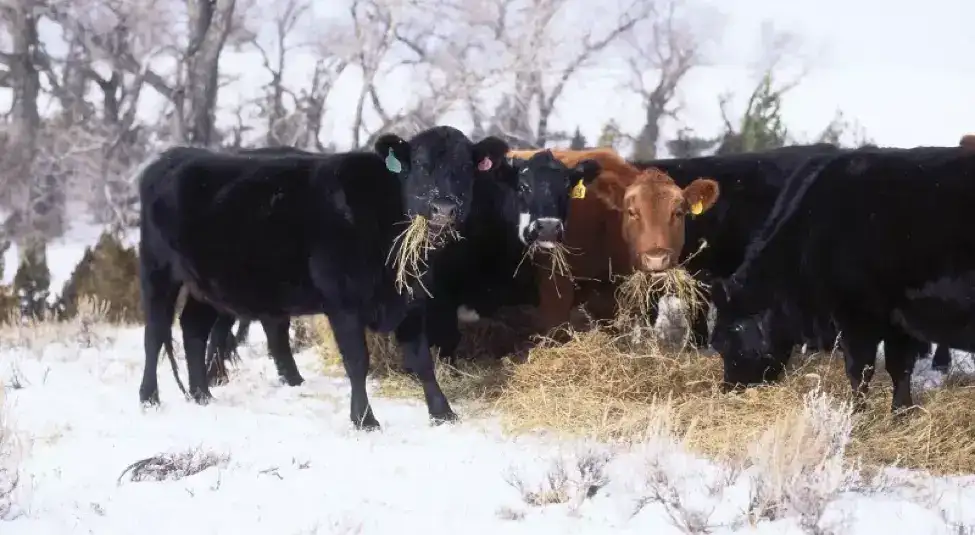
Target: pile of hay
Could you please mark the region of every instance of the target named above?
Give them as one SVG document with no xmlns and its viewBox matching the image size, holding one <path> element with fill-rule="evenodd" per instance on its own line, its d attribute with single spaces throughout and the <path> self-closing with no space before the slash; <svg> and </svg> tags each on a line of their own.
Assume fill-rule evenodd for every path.
<svg viewBox="0 0 975 535">
<path fill-rule="evenodd" d="M 572 434 L 607 439 L 640 439 L 665 411 L 676 432 L 690 448 L 713 457 L 745 458 L 749 445 L 760 439 L 765 431 L 783 426 L 803 410 L 803 398 L 808 392 L 821 391 L 834 400 L 837 411 L 849 400 L 850 388 L 840 356 L 817 355 L 812 357 L 794 356 L 794 364 L 781 383 L 750 389 L 740 394 L 720 392 L 722 360 L 686 351 L 673 353 L 652 351 L 640 355 L 625 351 L 619 342 L 603 332 L 576 333 L 571 342 L 562 346 L 546 345 L 534 349 L 526 363 L 509 367 L 506 385 L 495 405 L 502 410 L 509 430 L 517 432 L 545 428 Z M 893 464 L 940 473 L 970 473 L 975 471 L 975 388 L 954 386 L 917 396 L 922 409 L 899 423 L 890 417 L 891 385 L 885 371 L 879 369 L 871 386 L 867 411 L 855 417 L 852 438 L 847 454 L 870 465 Z"/>
</svg>

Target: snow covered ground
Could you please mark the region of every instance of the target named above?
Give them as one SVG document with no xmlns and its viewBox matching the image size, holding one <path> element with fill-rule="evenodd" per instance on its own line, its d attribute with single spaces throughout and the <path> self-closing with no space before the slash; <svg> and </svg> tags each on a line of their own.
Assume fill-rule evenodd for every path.
<svg viewBox="0 0 975 535">
<path fill-rule="evenodd" d="M 505 437 L 496 420 L 468 417 L 454 426 L 430 427 L 422 400 L 371 399 L 384 431 L 370 434 L 354 433 L 348 418 L 348 384 L 342 373 L 325 369 L 311 350 L 296 356 L 307 382 L 297 389 L 279 385 L 260 329 L 251 331 L 249 343 L 241 351 L 244 362 L 230 385 L 214 389 L 215 402 L 203 408 L 182 399 L 164 359 L 159 370 L 162 408 L 144 410 L 137 403 L 143 356 L 141 329 L 100 326 L 88 330 L 79 324 L 0 331 L 0 378 L 5 398 L 0 426 L 6 425 L 15 440 L 0 448 L 0 522 L 1 535 L 100 534 L 397 533 L 593 533 L 828 533 L 864 535 L 878 533 L 975 534 L 975 478 L 931 478 L 922 474 L 890 471 L 881 482 L 863 479 L 841 467 L 834 452 L 813 459 L 758 447 L 752 467 L 718 465 L 690 454 L 664 432 L 635 446 L 567 441 L 544 435 Z M 96 243 L 100 229 L 79 223 L 48 249 L 53 292 L 59 291 L 87 246 Z M 126 468 L 140 460 L 167 454 L 207 468 L 188 476 L 178 471 L 161 480 L 133 481 Z M 821 408 L 813 398 L 807 412 L 819 439 L 830 450 L 847 439 L 848 417 Z M 2 497 L 5 479 L 19 473 L 19 486 L 12 496 Z M 6 283 L 13 278 L 16 247 L 7 252 Z M 940 382 L 922 370 L 916 375 L 920 383 Z M 756 513 L 755 503 L 764 505 L 765 514 Z M 464 404 L 454 404 L 463 416 Z"/>
<path fill-rule="evenodd" d="M 826 459 L 806 471 L 771 464 L 747 469 L 722 467 L 691 455 L 665 437 L 630 446 L 562 441 L 542 436 L 506 437 L 493 420 L 468 418 L 453 426 L 430 427 L 422 401 L 372 398 L 384 431 L 370 434 L 354 433 L 348 420 L 348 381 L 325 371 L 311 350 L 296 356 L 308 382 L 294 389 L 278 383 L 259 328 L 242 352 L 244 363 L 231 384 L 214 390 L 216 401 L 204 408 L 182 400 L 165 360 L 159 371 L 162 408 L 142 410 L 136 397 L 142 369 L 142 329 L 103 327 L 89 332 L 76 326 L 20 331 L 19 339 L 8 332 L 0 354 L 0 380 L 6 386 L 7 421 L 16 433 L 22 484 L 0 533 L 11 535 L 86 533 L 108 534 L 299 533 L 533 533 L 811 533 L 810 526 L 817 523 L 824 533 L 974 533 L 975 527 L 975 478 L 932 478 L 893 472 L 885 484 L 857 482 Z M 211 456 L 216 465 L 182 479 L 135 481 L 120 476 L 131 463 L 167 452 Z M 750 524 L 745 513 L 760 488 L 776 496 L 784 517 Z M 823 417 L 828 432 L 843 435 L 843 418 Z"/>
</svg>

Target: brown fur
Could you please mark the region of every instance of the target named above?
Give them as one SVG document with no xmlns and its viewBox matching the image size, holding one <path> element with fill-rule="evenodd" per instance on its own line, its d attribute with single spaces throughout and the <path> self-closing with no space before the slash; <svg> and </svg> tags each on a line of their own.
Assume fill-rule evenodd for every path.
<svg viewBox="0 0 975 535">
<path fill-rule="evenodd" d="M 975 134 L 967 134 L 962 137 L 959 143 L 961 147 L 972 150 L 975 150 Z"/>
<path fill-rule="evenodd" d="M 547 330 L 567 322 L 574 305 L 585 304 L 595 319 L 610 319 L 616 312 L 612 276 L 629 274 L 639 267 L 641 254 L 669 246 L 679 253 L 684 238 L 682 218 L 678 226 L 670 221 L 670 212 L 659 211 L 659 203 L 684 199 L 678 204 L 685 212 L 693 202 L 701 200 L 705 210 L 712 206 L 718 195 L 717 183 L 707 179 L 695 181 L 683 193 L 668 175 L 657 169 L 642 171 L 631 165 L 610 148 L 584 150 L 552 150 L 555 157 L 570 167 L 587 158 L 598 160 L 602 170 L 598 178 L 588 188 L 585 198 L 570 200 L 564 243 L 569 250 L 568 261 L 575 284 L 565 276 L 553 275 L 543 262 L 539 268 L 540 328 Z M 528 158 L 538 150 L 509 151 L 508 156 Z M 668 214 L 658 221 L 646 215 L 658 212 Z"/>
</svg>

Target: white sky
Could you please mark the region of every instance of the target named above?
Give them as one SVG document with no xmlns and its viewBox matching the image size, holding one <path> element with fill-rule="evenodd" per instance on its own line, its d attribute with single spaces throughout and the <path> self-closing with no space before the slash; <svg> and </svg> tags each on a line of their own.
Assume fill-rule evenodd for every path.
<svg viewBox="0 0 975 535">
<path fill-rule="evenodd" d="M 721 125 L 717 96 L 725 91 L 735 92 L 734 112 L 740 112 L 755 80 L 748 66 L 758 58 L 762 20 L 770 20 L 776 28 L 797 34 L 811 70 L 800 85 L 786 96 L 783 108 L 787 125 L 799 140 L 808 139 L 823 129 L 839 108 L 849 119 L 858 121 L 878 144 L 891 146 L 954 145 L 963 133 L 975 132 L 975 24 L 975 2 L 968 0 L 746 0 L 696 0 L 722 13 L 724 23 L 712 56 L 712 66 L 699 68 L 686 78 L 680 95 L 685 107 L 679 122 L 669 121 L 664 125 L 665 138 L 683 124 L 706 136 L 719 132 Z M 635 97 L 620 87 L 628 73 L 607 57 L 595 68 L 576 76 L 559 101 L 550 128 L 572 130 L 578 125 L 592 144 L 608 119 L 615 118 L 628 133 L 636 133 L 642 124 L 642 111 Z M 222 72 L 241 76 L 239 81 L 221 91 L 218 121 L 227 126 L 231 119 L 227 112 L 239 98 L 255 95 L 266 80 L 255 53 L 223 53 Z M 330 97 L 322 139 L 348 149 L 359 74 L 349 70 Z M 401 78 L 383 83 L 382 94 L 386 107 L 394 107 L 410 98 L 409 83 Z M 295 57 L 285 79 L 306 80 L 312 59 Z M 148 118 L 156 116 L 163 101 L 153 91 L 146 91 L 141 111 Z M 442 121 L 468 130 L 464 116 L 452 116 Z M 337 3 L 323 0 L 314 7 L 325 16 Z M 587 13 L 573 14 L 573 24 L 585 24 Z"/>
</svg>

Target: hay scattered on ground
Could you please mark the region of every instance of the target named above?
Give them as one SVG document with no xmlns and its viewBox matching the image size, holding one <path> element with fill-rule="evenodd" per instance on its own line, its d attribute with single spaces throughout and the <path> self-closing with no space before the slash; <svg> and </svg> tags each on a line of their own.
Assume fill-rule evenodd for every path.
<svg viewBox="0 0 975 535">
<path fill-rule="evenodd" d="M 411 296 L 415 293 L 409 279 L 415 280 L 427 295 L 433 297 L 420 279 L 428 267 L 427 261 L 428 253 L 450 240 L 459 239 L 459 235 L 453 227 L 444 227 L 431 235 L 429 221 L 426 217 L 417 215 L 412 218 L 407 228 L 394 239 L 393 246 L 387 258 L 388 264 L 391 260 L 396 271 L 395 283 L 397 291 L 401 293 L 405 291 Z"/>
<path fill-rule="evenodd" d="M 567 345 L 545 345 L 532 351 L 527 363 L 511 367 L 503 393 L 496 402 L 512 432 L 544 428 L 604 439 L 632 439 L 642 437 L 664 411 L 678 433 L 690 448 L 716 458 L 746 458 L 749 445 L 756 443 L 768 430 L 784 426 L 804 409 L 803 397 L 814 391 L 828 395 L 836 411 L 843 411 L 851 395 L 841 356 L 794 357 L 796 363 L 781 383 L 746 390 L 740 394 L 720 392 L 722 365 L 720 358 L 702 356 L 694 352 L 650 352 L 638 355 L 621 350 L 619 342 L 603 332 L 577 333 Z M 921 409 L 899 422 L 890 416 L 891 386 L 885 371 L 879 369 L 873 382 L 866 412 L 855 416 L 848 458 L 860 458 L 869 465 L 893 464 L 941 473 L 975 473 L 975 389 L 969 386 L 938 389 L 916 397 Z"/>
</svg>

